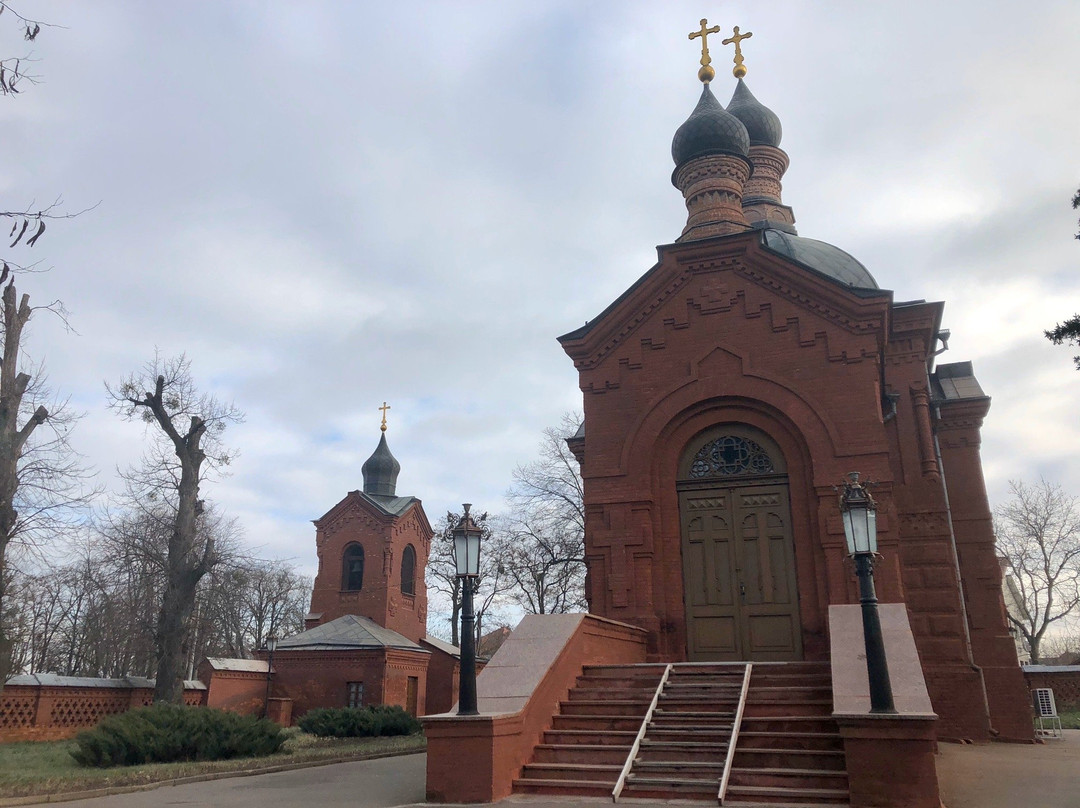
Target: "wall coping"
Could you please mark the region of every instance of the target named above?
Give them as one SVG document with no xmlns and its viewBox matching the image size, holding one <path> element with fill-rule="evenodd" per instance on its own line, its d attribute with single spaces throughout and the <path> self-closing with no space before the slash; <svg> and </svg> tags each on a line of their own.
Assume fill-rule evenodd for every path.
<svg viewBox="0 0 1080 808">
<path fill-rule="evenodd" d="M 154 689 L 156 680 L 132 676 L 120 678 L 102 678 L 61 676 L 54 674 L 44 673 L 42 674 L 23 674 L 10 677 L 5 683 L 5 687 L 86 688 L 109 689 Z M 185 680 L 182 687 L 186 690 L 207 690 L 206 685 L 198 680 Z"/>
<path fill-rule="evenodd" d="M 881 722 L 902 720 L 933 721 L 937 718 L 928 693 L 918 653 L 908 619 L 906 605 L 902 603 L 885 603 L 878 606 L 885 649 L 897 714 L 876 714 L 870 712 L 869 682 L 867 676 L 861 610 L 859 604 L 833 604 L 829 606 L 829 627 L 833 696 L 833 716 L 839 719 Z"/>
<path fill-rule="evenodd" d="M 1023 673 L 1054 674 L 1055 673 L 1080 673 L 1080 665 L 1055 665 L 1035 664 L 1033 665 L 1022 665 L 1021 669 Z"/>
</svg>

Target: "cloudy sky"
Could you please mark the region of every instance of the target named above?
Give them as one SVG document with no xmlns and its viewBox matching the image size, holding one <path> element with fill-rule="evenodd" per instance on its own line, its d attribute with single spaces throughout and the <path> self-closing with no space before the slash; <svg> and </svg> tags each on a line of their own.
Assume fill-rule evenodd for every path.
<svg viewBox="0 0 1080 808">
<path fill-rule="evenodd" d="M 26 353 L 47 363 L 52 383 L 86 413 L 74 439 L 108 488 L 141 448 L 142 429 L 106 411 L 103 381 L 117 379 L 154 355 L 187 352 L 201 386 L 244 409 L 248 419 L 227 436 L 241 458 L 208 493 L 241 520 L 251 545 L 314 570 L 313 520 L 361 483 L 360 466 L 378 442 L 379 404 L 391 403 L 389 441 L 402 466 L 398 492 L 420 495 L 432 519 L 464 500 L 498 511 L 513 467 L 534 457 L 541 430 L 581 403 L 574 368 L 554 339 L 594 316 L 655 262 L 655 245 L 673 241 L 685 220 L 683 201 L 670 182 L 670 138 L 698 100 L 697 46 L 686 39 L 700 18 L 755 34 L 744 46 L 750 88 L 782 118 L 791 165 L 784 186 L 801 234 L 835 243 L 857 256 L 896 298 L 944 300 L 952 341 L 943 361 L 971 360 L 994 403 L 984 431 L 984 458 L 992 501 L 1002 501 L 1010 478 L 1049 478 L 1080 494 L 1079 378 L 1066 348 L 1053 348 L 1041 332 L 1080 309 L 1080 244 L 1069 200 L 1080 182 L 1080 82 L 1075 78 L 1080 5 L 1072 0 L 929 2 L 481 2 L 13 2 L 21 13 L 56 23 L 28 47 L 7 14 L 0 19 L 3 55 L 35 54 L 40 84 L 0 103 L 0 189 L 7 209 L 63 197 L 68 210 L 98 206 L 76 219 L 55 223 L 34 250 L 10 250 L 6 257 L 53 268 L 19 283 L 37 303 L 63 299 L 75 333 L 44 313 L 33 321 Z M 725 101 L 732 88 L 729 50 L 714 42 L 715 94 Z"/>
</svg>

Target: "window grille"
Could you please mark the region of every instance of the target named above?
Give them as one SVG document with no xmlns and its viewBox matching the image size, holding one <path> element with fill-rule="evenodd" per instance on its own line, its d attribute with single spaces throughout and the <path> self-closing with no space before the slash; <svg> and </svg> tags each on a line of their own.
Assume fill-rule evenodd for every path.
<svg viewBox="0 0 1080 808">
<path fill-rule="evenodd" d="M 764 448 L 752 440 L 734 435 L 724 435 L 704 445 L 695 456 L 690 469 L 690 477 L 695 478 L 771 474 L 776 472 L 774 463 Z"/>
</svg>

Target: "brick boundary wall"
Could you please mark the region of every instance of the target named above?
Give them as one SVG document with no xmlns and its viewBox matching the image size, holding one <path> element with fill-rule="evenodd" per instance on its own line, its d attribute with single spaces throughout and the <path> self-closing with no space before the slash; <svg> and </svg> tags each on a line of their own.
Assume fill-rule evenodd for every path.
<svg viewBox="0 0 1080 808">
<path fill-rule="evenodd" d="M 40 674 L 11 677 L 0 694 L 0 743 L 67 739 L 87 728 L 94 726 L 105 717 L 150 704 L 153 698 L 154 681 L 139 677 L 128 677 L 121 679 L 101 679 Z M 206 687 L 201 682 L 189 681 L 185 683 L 184 700 L 187 705 L 202 706 L 206 703 Z"/>
<path fill-rule="evenodd" d="M 1034 665 L 1024 667 L 1023 671 L 1026 683 L 1029 691 L 1039 688 L 1051 688 L 1054 693 L 1056 707 L 1059 712 L 1080 710 L 1080 666 L 1075 665 L 1063 666 Z"/>
</svg>

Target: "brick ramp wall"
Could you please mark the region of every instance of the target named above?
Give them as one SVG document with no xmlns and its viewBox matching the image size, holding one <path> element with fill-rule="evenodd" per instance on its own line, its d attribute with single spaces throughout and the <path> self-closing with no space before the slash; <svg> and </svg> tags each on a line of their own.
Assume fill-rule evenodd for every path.
<svg viewBox="0 0 1080 808">
<path fill-rule="evenodd" d="M 94 726 L 105 717 L 150 704 L 153 698 L 153 681 L 135 677 L 124 679 L 96 679 L 77 677 L 63 677 L 44 674 L 12 677 L 0 693 L 0 743 L 23 741 L 58 740 L 72 737 L 80 731 Z M 205 705 L 206 687 L 197 682 L 185 682 L 185 704 L 196 706 Z"/>
</svg>

